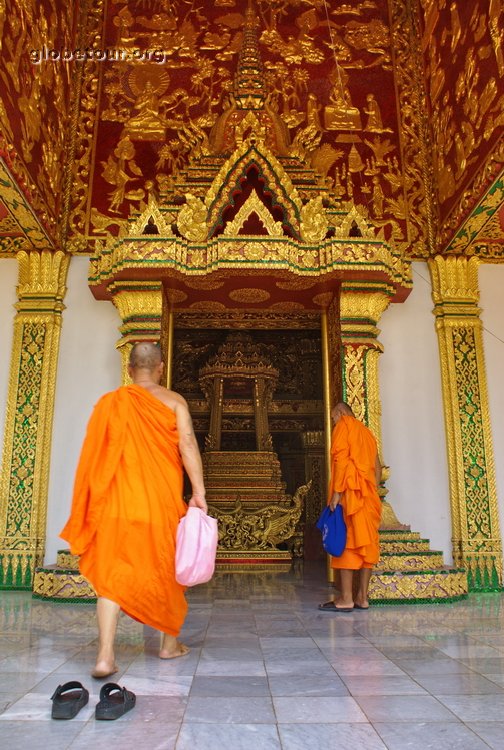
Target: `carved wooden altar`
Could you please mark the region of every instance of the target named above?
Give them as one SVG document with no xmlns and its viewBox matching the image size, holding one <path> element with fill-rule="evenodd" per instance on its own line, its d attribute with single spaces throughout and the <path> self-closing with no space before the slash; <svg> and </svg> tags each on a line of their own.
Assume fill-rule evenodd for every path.
<svg viewBox="0 0 504 750">
<path fill-rule="evenodd" d="M 302 500 L 310 486 L 298 489 L 293 499 L 285 493 L 285 483 L 282 479 L 280 461 L 274 450 L 268 423 L 268 410 L 279 374 L 249 335 L 240 332 L 230 334 L 225 342 L 201 369 L 199 381 L 210 407 L 210 422 L 203 458 L 210 513 L 219 520 L 219 541 L 218 564 L 223 565 L 235 565 L 245 561 L 257 565 L 278 567 L 291 562 L 291 552 L 278 546 L 293 537 L 302 512 Z M 242 431 L 251 421 L 253 429 L 251 451 L 237 450 L 233 442 L 233 432 L 227 432 L 224 446 L 222 424 L 224 415 L 228 421 L 235 419 Z"/>
</svg>

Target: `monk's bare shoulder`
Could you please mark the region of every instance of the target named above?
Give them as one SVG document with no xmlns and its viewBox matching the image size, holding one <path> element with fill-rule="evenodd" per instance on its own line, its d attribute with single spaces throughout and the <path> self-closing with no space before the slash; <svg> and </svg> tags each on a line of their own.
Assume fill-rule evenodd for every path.
<svg viewBox="0 0 504 750">
<path fill-rule="evenodd" d="M 167 406 L 173 411 L 175 412 L 188 409 L 187 401 L 179 394 L 160 385 L 154 385 L 148 388 L 152 395 L 154 396 Z"/>
</svg>

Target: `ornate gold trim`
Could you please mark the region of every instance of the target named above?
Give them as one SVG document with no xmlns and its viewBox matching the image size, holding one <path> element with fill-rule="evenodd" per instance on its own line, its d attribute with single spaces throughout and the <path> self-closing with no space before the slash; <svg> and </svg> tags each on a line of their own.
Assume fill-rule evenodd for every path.
<svg viewBox="0 0 504 750">
<path fill-rule="evenodd" d="M 163 292 L 161 282 L 151 281 L 133 281 L 123 282 L 117 281 L 109 287 L 112 296 L 112 300 L 120 315 L 122 322 L 120 329 L 122 336 L 116 345 L 121 354 L 122 372 L 122 381 L 124 385 L 130 382 L 128 367 L 129 354 L 134 343 L 141 340 L 160 342 L 161 336 L 162 302 Z"/>
</svg>

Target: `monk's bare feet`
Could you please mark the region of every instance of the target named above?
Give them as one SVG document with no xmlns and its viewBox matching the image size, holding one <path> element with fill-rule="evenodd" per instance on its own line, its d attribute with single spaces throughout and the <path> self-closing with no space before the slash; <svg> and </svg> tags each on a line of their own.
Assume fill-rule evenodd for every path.
<svg viewBox="0 0 504 750">
<path fill-rule="evenodd" d="M 337 609 L 352 609 L 354 606 L 354 602 L 352 599 L 346 600 L 340 597 L 340 598 L 335 599 L 334 604 Z"/>
<path fill-rule="evenodd" d="M 181 643 L 173 636 L 164 633 L 162 641 L 161 648 L 159 652 L 159 657 L 162 659 L 171 659 L 186 655 L 190 650 L 187 646 Z"/>
<path fill-rule="evenodd" d="M 354 603 L 354 607 L 361 610 L 370 608 L 369 607 L 369 603 L 367 599 L 356 598 Z"/>
<path fill-rule="evenodd" d="M 97 660 L 95 667 L 91 672 L 91 676 L 96 679 L 102 679 L 112 675 L 118 671 L 118 668 L 114 661 L 109 661 L 102 659 L 104 660 Z"/>
</svg>

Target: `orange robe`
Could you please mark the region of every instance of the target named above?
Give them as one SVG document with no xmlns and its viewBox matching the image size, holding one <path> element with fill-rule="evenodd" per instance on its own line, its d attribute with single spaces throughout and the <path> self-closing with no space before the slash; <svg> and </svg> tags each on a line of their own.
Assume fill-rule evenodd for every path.
<svg viewBox="0 0 504 750">
<path fill-rule="evenodd" d="M 186 514 L 187 507 L 183 499 L 183 469 L 179 451 L 175 413 L 145 389 L 131 384 L 104 395 L 98 402 L 90 419 L 76 474 L 71 515 L 60 535 L 70 543 L 72 553 L 80 556 L 80 571 L 90 582 L 98 595 L 115 601 L 126 614 L 165 633 L 177 636 L 184 621 L 187 610 L 184 588 L 175 581 L 175 542 L 179 519 Z"/>
<path fill-rule="evenodd" d="M 339 558 L 331 557 L 331 568 L 357 570 L 363 568 L 371 568 L 379 561 L 379 530 L 381 515 L 381 501 L 377 491 L 375 472 L 375 465 L 377 454 L 376 440 L 370 430 L 358 420 L 350 416 L 341 416 L 333 430 L 331 448 L 331 478 L 329 490 L 329 500 L 334 491 L 342 493 L 341 502 L 347 529 L 347 542 L 345 550 Z"/>
</svg>

